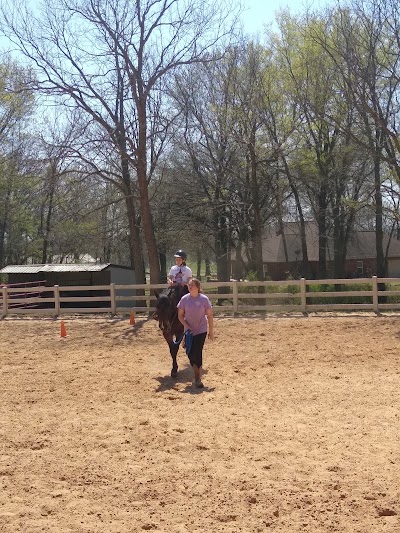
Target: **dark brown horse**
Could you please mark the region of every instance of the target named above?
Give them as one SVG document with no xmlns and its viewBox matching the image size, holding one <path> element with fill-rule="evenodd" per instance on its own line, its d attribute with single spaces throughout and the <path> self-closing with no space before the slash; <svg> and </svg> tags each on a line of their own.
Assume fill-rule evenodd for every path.
<svg viewBox="0 0 400 533">
<path fill-rule="evenodd" d="M 178 312 L 177 305 L 184 293 L 184 289 L 179 285 L 176 286 L 165 289 L 159 294 L 155 292 L 157 298 L 156 309 L 153 314 L 153 318 L 159 321 L 159 327 L 163 334 L 164 338 L 168 344 L 172 361 L 171 377 L 176 377 L 178 369 L 177 359 L 177 355 L 184 332 L 184 328 L 178 319 Z"/>
</svg>

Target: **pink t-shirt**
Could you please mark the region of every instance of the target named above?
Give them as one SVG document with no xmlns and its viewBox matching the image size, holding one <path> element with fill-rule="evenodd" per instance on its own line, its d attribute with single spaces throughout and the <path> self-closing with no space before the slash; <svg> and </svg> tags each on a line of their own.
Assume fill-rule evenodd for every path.
<svg viewBox="0 0 400 533">
<path fill-rule="evenodd" d="M 193 335 L 197 335 L 202 333 L 206 333 L 208 328 L 208 323 L 206 315 L 206 311 L 212 307 L 210 300 L 206 295 L 199 293 L 197 297 L 192 297 L 189 293 L 183 296 L 177 306 L 179 309 L 184 309 L 186 322 Z"/>
</svg>

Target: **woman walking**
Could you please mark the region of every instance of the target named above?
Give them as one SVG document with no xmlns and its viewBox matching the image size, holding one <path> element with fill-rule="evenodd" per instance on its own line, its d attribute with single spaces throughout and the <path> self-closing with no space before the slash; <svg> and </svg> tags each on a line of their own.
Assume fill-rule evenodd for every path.
<svg viewBox="0 0 400 533">
<path fill-rule="evenodd" d="M 189 294 L 184 295 L 178 304 L 178 316 L 179 320 L 183 325 L 186 333 L 188 329 L 193 336 L 190 350 L 188 355 L 194 374 L 194 386 L 198 388 L 204 388 L 201 377 L 203 349 L 207 333 L 210 340 L 214 340 L 213 317 L 212 306 L 208 297 L 202 293 L 200 281 L 193 277 L 188 284 Z"/>
</svg>

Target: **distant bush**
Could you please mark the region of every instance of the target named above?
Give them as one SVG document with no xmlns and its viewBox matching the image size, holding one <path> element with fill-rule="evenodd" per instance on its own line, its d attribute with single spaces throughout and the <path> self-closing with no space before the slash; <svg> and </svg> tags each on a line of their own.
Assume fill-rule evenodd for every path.
<svg viewBox="0 0 400 533">
<path fill-rule="evenodd" d="M 390 284 L 386 284 L 386 290 L 391 291 L 399 291 L 400 293 L 400 283 L 392 283 Z M 400 295 L 398 296 L 388 296 L 387 299 L 387 303 L 400 303 Z"/>
<path fill-rule="evenodd" d="M 343 285 L 337 284 L 324 284 L 312 285 L 307 287 L 307 292 L 343 292 L 343 296 L 337 297 L 307 297 L 307 304 L 342 304 L 361 303 L 372 304 L 372 294 L 369 296 L 346 296 L 345 293 L 351 291 L 372 291 L 372 284 L 356 284 Z"/>
<path fill-rule="evenodd" d="M 264 286 L 246 286 L 243 282 L 239 287 L 239 293 L 244 293 L 249 294 L 249 298 L 241 298 L 239 305 L 300 305 L 300 287 L 296 285 L 285 284 L 288 282 L 290 283 L 290 279 L 283 282 L 276 281 L 276 284 Z M 250 296 L 252 294 L 258 294 L 266 293 L 271 294 L 276 294 L 276 298 L 272 299 L 252 298 Z M 258 281 L 255 273 L 249 273 L 248 279 L 245 281 Z M 279 297 L 279 293 L 290 293 L 294 295 L 294 297 L 290 298 L 286 296 Z"/>
</svg>

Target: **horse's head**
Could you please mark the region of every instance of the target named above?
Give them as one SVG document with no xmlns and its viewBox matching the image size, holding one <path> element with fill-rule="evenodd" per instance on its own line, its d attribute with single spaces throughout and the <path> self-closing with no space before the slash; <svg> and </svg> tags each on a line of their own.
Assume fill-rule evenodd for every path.
<svg viewBox="0 0 400 533">
<path fill-rule="evenodd" d="M 166 288 L 160 293 L 154 292 L 157 299 L 155 312 L 153 314 L 153 318 L 159 322 L 159 326 L 161 330 L 170 329 L 173 321 L 177 318 L 177 305 L 183 293 L 180 286 Z"/>
</svg>

